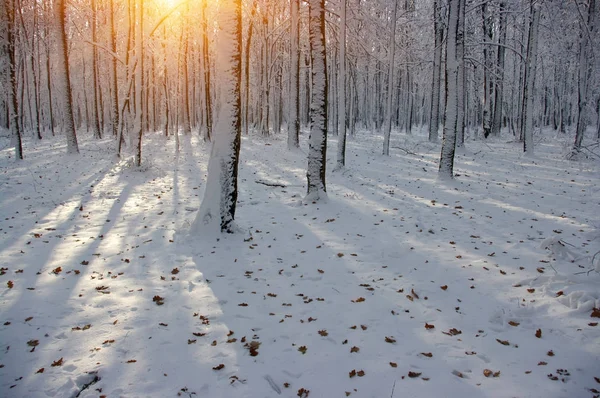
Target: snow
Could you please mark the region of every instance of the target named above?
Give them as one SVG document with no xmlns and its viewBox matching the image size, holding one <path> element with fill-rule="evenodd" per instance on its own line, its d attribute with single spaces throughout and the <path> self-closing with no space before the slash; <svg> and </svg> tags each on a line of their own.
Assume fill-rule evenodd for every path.
<svg viewBox="0 0 600 398">
<path fill-rule="evenodd" d="M 466 150 L 456 157 L 454 181 L 437 181 L 439 145 L 428 143 L 425 128 L 411 136 L 393 133 L 391 157 L 380 156 L 382 135 L 362 131 L 349 138 L 346 169 L 328 175 L 328 203 L 304 204 L 306 157 L 301 151 L 287 152 L 286 136 L 242 138 L 238 208 L 235 221 L 246 232 L 191 239 L 179 232 L 191 226 L 200 205 L 210 147 L 196 136 L 183 136 L 181 153 L 160 132 L 145 136 L 145 172 L 115 158 L 114 141 L 81 135 L 79 156 L 67 156 L 64 137 L 24 140 L 25 160 L 17 163 L 5 137 L 0 138 L 0 268 L 0 396 L 7 397 L 223 397 L 296 397 L 302 387 L 314 397 L 413 397 L 591 397 L 600 387 L 600 327 L 592 314 L 600 305 L 599 242 L 599 162 L 563 160 L 573 138 L 550 133 L 537 139 L 535 160 L 522 155 L 522 146 L 506 137 L 485 141 L 466 141 Z M 300 144 L 307 149 L 305 133 Z"/>
</svg>

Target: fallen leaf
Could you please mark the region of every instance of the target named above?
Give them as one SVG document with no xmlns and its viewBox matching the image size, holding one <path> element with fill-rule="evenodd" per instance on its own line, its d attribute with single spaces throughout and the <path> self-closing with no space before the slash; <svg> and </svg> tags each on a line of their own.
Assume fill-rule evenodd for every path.
<svg viewBox="0 0 600 398">
<path fill-rule="evenodd" d="M 319 330 L 318 333 L 319 335 L 324 336 L 322 337 L 328 336 L 328 332 L 325 330 Z"/>
<path fill-rule="evenodd" d="M 171 272 L 171 274 L 175 275 L 179 273 L 179 269 L 176 267 L 177 268 L 173 268 Z"/>
<path fill-rule="evenodd" d="M 537 329 L 536 333 L 535 331 L 535 335 L 537 338 L 541 338 L 542 336 L 542 331 L 541 329 Z"/>
<path fill-rule="evenodd" d="M 155 302 L 159 306 L 164 304 L 164 300 L 165 300 L 163 297 L 156 295 L 153 298 L 153 302 Z"/>
<path fill-rule="evenodd" d="M 432 324 L 430 324 L 426 323 L 424 327 L 428 330 L 433 329 L 436 327 Z"/>
<path fill-rule="evenodd" d="M 420 354 L 426 357 L 432 358 L 431 357 L 433 356 L 431 352 L 421 352 Z"/>
<path fill-rule="evenodd" d="M 385 338 L 385 342 L 390 343 L 391 343 L 391 344 L 396 342 L 396 340 L 394 338 L 386 336 Z"/>
<path fill-rule="evenodd" d="M 510 342 L 508 340 L 504 340 L 496 339 L 497 342 L 501 344 L 506 346 L 510 345 Z"/>
<path fill-rule="evenodd" d="M 526 290 L 530 293 L 534 293 L 535 291 L 535 289 L 533 288 L 529 288 Z"/>
<path fill-rule="evenodd" d="M 130 359 L 132 360 L 129 360 L 125 363 L 135 363 L 138 361 L 134 359 Z"/>
<path fill-rule="evenodd" d="M 44 373 L 44 369 L 45 370 L 43 367 L 39 369 L 36 371 L 36 375 L 38 373 Z"/>
<path fill-rule="evenodd" d="M 518 322 L 513 321 L 509 321 L 508 324 L 515 327 L 520 325 L 520 323 Z"/>
<path fill-rule="evenodd" d="M 365 300 L 365 298 L 364 297 L 360 297 L 354 300 L 350 300 L 355 303 L 364 302 Z"/>
<path fill-rule="evenodd" d="M 444 285 L 440 287 L 441 289 L 445 291 L 446 289 L 447 291 L 448 287 L 447 285 Z"/>
<path fill-rule="evenodd" d="M 353 370 L 349 372 L 349 378 L 352 378 L 356 376 L 356 372 L 357 373 L 355 369 L 353 369 Z"/>
<path fill-rule="evenodd" d="M 307 350 L 307 347 L 306 346 L 302 346 L 298 348 L 298 351 L 302 353 L 303 355 L 306 354 Z"/>
<path fill-rule="evenodd" d="M 549 350 L 547 353 L 547 355 L 551 357 L 555 356 L 554 352 L 552 351 L 554 350 Z"/>
<path fill-rule="evenodd" d="M 340 252 L 341 253 L 337 253 L 337 256 L 340 258 L 344 256 L 344 254 Z"/>
<path fill-rule="evenodd" d="M 352 348 L 351 346 L 350 353 L 358 353 L 360 349 L 360 348 L 356 346 L 353 346 Z"/>
<path fill-rule="evenodd" d="M 359 377 L 363 377 L 365 375 L 365 371 L 363 370 L 361 370 L 357 372 L 357 376 Z"/>
<path fill-rule="evenodd" d="M 218 365 L 214 367 L 213 366 L 213 370 L 220 370 L 224 368 L 225 366 L 224 364 L 220 364 Z"/>
<path fill-rule="evenodd" d="M 593 317 L 600 318 L 600 309 L 598 308 L 593 308 L 591 315 L 591 317 Z"/>
<path fill-rule="evenodd" d="M 11 289 L 15 286 L 14 285 L 13 281 L 9 280 L 7 283 L 7 287 L 10 289 Z"/>
<path fill-rule="evenodd" d="M 61 358 L 55 361 L 50 365 L 53 367 L 62 366 L 63 362 L 63 357 L 61 357 Z"/>
<path fill-rule="evenodd" d="M 411 293 L 414 298 L 419 299 L 419 295 L 413 290 L 415 289 L 411 289 Z"/>
<path fill-rule="evenodd" d="M 421 372 L 417 372 L 409 371 L 408 373 L 408 377 L 411 378 L 415 378 L 419 377 L 422 373 Z"/>
<path fill-rule="evenodd" d="M 57 275 L 61 272 L 62 272 L 62 267 L 59 266 L 52 270 L 52 274 L 53 272 L 56 276 Z"/>
<path fill-rule="evenodd" d="M 393 362 L 389 362 L 390 366 L 394 368 L 397 368 L 398 364 L 397 366 L 397 363 Z"/>
<path fill-rule="evenodd" d="M 493 372 L 492 370 L 488 369 L 484 369 L 483 371 L 483 375 L 486 377 L 488 377 L 492 376 Z"/>
<path fill-rule="evenodd" d="M 538 362 L 538 366 L 543 366 L 547 365 L 547 362 L 543 361 L 539 361 L 541 362 Z"/>
</svg>

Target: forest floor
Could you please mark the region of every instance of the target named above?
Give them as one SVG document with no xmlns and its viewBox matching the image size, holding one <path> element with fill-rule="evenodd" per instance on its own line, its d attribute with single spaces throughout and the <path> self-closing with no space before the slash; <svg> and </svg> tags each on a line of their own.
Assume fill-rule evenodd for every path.
<svg viewBox="0 0 600 398">
<path fill-rule="evenodd" d="M 327 173 L 328 203 L 305 204 L 306 135 L 302 136 L 303 151 L 287 152 L 285 136 L 242 138 L 237 224 L 244 232 L 223 236 L 189 236 L 185 232 L 196 215 L 205 183 L 209 146 L 194 137 L 182 137 L 180 154 L 175 154 L 174 143 L 157 133 L 145 136 L 143 170 L 133 168 L 131 159 L 118 161 L 114 154 L 114 141 L 80 137 L 81 155 L 68 157 L 63 137 L 25 140 L 26 161 L 15 162 L 5 137 L 0 142 L 0 391 L 1 397 L 347 397 L 591 397 L 600 395 L 600 164 L 599 160 L 565 161 L 572 138 L 549 133 L 536 138 L 536 157 L 523 157 L 521 145 L 508 137 L 467 143 L 467 150 L 456 156 L 456 180 L 448 183 L 437 179 L 439 145 L 426 142 L 424 133 L 411 136 L 393 133 L 391 157 L 381 157 L 382 136 L 362 131 L 348 142 L 346 170 Z M 330 139 L 329 171 L 334 167 L 336 140 Z"/>
</svg>

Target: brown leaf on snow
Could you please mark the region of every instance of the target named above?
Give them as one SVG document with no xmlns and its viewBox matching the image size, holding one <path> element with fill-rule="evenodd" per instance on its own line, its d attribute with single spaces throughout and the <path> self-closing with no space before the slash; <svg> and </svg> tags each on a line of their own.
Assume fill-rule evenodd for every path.
<svg viewBox="0 0 600 398">
<path fill-rule="evenodd" d="M 27 342 L 27 345 L 31 347 L 34 347 L 39 345 L 39 340 L 36 340 L 32 339 Z"/>
<path fill-rule="evenodd" d="M 441 332 L 447 335 L 453 336 L 457 335 L 462 334 L 462 331 L 459 330 L 455 328 L 453 328 L 448 331 L 449 332 Z"/>
<path fill-rule="evenodd" d="M 591 315 L 591 317 L 593 317 L 600 318 L 600 309 L 598 308 L 593 308 Z"/>
<path fill-rule="evenodd" d="M 518 322 L 513 321 L 509 321 L 508 324 L 515 327 L 520 325 L 520 323 Z"/>
<path fill-rule="evenodd" d="M 483 371 L 483 375 L 486 377 L 488 377 L 492 376 L 493 372 L 492 370 L 488 369 L 484 369 Z"/>
<path fill-rule="evenodd" d="M 440 287 L 441 289 L 445 291 L 446 289 L 447 291 L 448 287 L 447 285 L 444 285 Z"/>
<path fill-rule="evenodd" d="M 543 361 L 540 361 L 538 364 L 538 366 L 543 366 L 547 365 L 547 362 Z"/>
<path fill-rule="evenodd" d="M 153 298 L 153 302 L 155 302 L 159 306 L 164 304 L 164 300 L 165 300 L 163 297 L 156 295 Z"/>
<path fill-rule="evenodd" d="M 355 369 L 353 369 L 353 370 L 349 372 L 349 378 L 352 378 L 356 376 L 356 372 L 357 373 Z"/>
<path fill-rule="evenodd" d="M 397 363 L 393 362 L 389 362 L 390 366 L 394 368 L 397 368 L 398 364 L 397 366 Z"/>
<path fill-rule="evenodd" d="M 541 329 L 537 329 L 536 333 L 535 331 L 535 335 L 537 338 L 541 338 L 542 336 L 542 331 Z"/>
<path fill-rule="evenodd" d="M 553 351 L 554 350 L 549 350 L 547 353 L 548 356 L 553 357 L 555 355 Z"/>
<path fill-rule="evenodd" d="M 564 295 L 564 292 L 563 291 L 559 291 L 556 293 L 556 297 L 559 297 Z"/>
<path fill-rule="evenodd" d="M 306 346 L 302 346 L 298 348 L 298 351 L 302 353 L 303 355 L 306 354 L 307 350 L 307 347 Z"/>
<path fill-rule="evenodd" d="M 171 274 L 175 275 L 179 273 L 179 269 L 176 267 L 172 269 Z"/>
<path fill-rule="evenodd" d="M 414 298 L 419 299 L 419 295 L 413 290 L 415 289 L 411 289 L 411 293 Z"/>
<path fill-rule="evenodd" d="M 44 373 L 44 369 L 45 370 L 43 367 L 39 369 L 36 371 L 36 375 L 38 373 Z"/>
<path fill-rule="evenodd" d="M 341 253 L 337 253 L 337 256 L 340 258 L 344 256 L 344 254 L 340 252 Z"/>
<path fill-rule="evenodd" d="M 324 337 L 327 336 L 328 336 L 328 332 L 325 330 L 319 330 L 318 333 L 319 335 Z"/>
<path fill-rule="evenodd" d="M 430 324 L 426 323 L 424 327 L 428 330 L 434 329 L 436 327 L 432 324 Z"/>
<path fill-rule="evenodd" d="M 213 366 L 213 370 L 220 370 L 224 368 L 225 366 L 224 364 L 220 364 L 218 365 L 214 367 Z"/>
<path fill-rule="evenodd" d="M 63 357 L 61 357 L 61 358 L 55 361 L 51 364 L 52 367 L 56 367 L 64 365 L 63 364 Z"/>
<path fill-rule="evenodd" d="M 588 326 L 594 327 L 598 325 L 598 322 L 592 322 L 588 323 Z"/>
<path fill-rule="evenodd" d="M 535 291 L 535 289 L 533 288 L 529 288 L 526 290 L 530 293 L 534 293 Z"/>
<path fill-rule="evenodd" d="M 130 359 L 132 360 L 129 360 L 125 363 L 135 363 L 138 361 L 134 359 Z"/>
<path fill-rule="evenodd" d="M 351 302 L 355 303 L 364 302 L 365 300 L 365 298 L 364 297 L 360 297 L 354 300 L 351 300 Z"/>
<path fill-rule="evenodd" d="M 10 289 L 11 289 L 15 286 L 14 285 L 13 281 L 9 280 L 7 283 L 7 287 Z"/>
<path fill-rule="evenodd" d="M 353 346 L 352 348 L 351 346 L 350 353 L 358 353 L 360 349 L 360 348 L 356 346 Z"/>
<path fill-rule="evenodd" d="M 385 342 L 392 344 L 396 342 L 396 340 L 394 338 L 386 336 L 385 338 Z"/>
<path fill-rule="evenodd" d="M 496 339 L 497 342 L 501 344 L 506 346 L 510 345 L 510 342 L 508 340 L 504 340 Z"/>
<path fill-rule="evenodd" d="M 360 326 L 363 331 L 367 330 L 368 327 L 366 325 L 362 325 L 362 323 Z"/>
<path fill-rule="evenodd" d="M 408 373 L 408 377 L 411 378 L 415 378 L 419 377 L 422 373 L 421 372 L 417 372 L 409 371 Z"/>
<path fill-rule="evenodd" d="M 424 355 L 423 356 L 431 358 L 433 356 L 431 352 L 421 352 L 420 355 Z"/>
<path fill-rule="evenodd" d="M 61 272 L 62 272 L 62 267 L 59 266 L 52 270 L 52 274 L 53 272 L 56 276 L 57 275 Z"/>
<path fill-rule="evenodd" d="M 363 370 L 361 370 L 357 372 L 357 376 L 359 377 L 363 377 L 365 375 L 365 371 Z"/>
</svg>

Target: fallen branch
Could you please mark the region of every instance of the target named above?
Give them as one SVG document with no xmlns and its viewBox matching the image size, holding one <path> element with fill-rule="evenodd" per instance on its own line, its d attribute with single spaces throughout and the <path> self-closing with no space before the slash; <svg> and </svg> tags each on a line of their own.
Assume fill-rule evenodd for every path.
<svg viewBox="0 0 600 398">
<path fill-rule="evenodd" d="M 254 182 L 267 186 L 274 187 L 278 187 L 285 188 L 286 186 L 285 184 L 274 182 L 270 182 L 262 180 L 257 180 Z"/>
<path fill-rule="evenodd" d="M 396 146 L 394 146 L 391 148 L 398 149 L 399 149 L 405 152 L 406 153 L 414 156 L 418 156 L 418 154 L 404 148 Z"/>
</svg>

